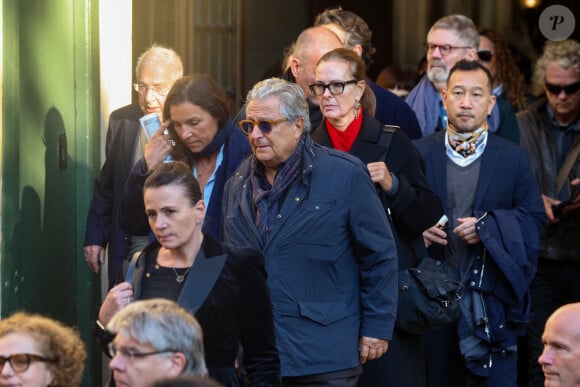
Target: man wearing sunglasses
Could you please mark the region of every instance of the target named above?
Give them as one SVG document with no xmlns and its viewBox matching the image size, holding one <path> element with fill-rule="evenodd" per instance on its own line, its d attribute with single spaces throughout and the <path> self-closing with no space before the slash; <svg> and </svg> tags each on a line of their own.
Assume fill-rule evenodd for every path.
<svg viewBox="0 0 580 387">
<path fill-rule="evenodd" d="M 275 328 L 284 386 L 328 386 L 355 387 L 362 369 L 361 363 L 381 357 L 387 351 L 394 327 L 397 297 L 397 253 L 391 229 L 367 169 L 359 160 L 348 154 L 316 145 L 309 135 L 310 123 L 305 95 L 299 85 L 275 78 L 260 81 L 247 95 L 247 119 L 240 122 L 240 128 L 248 137 L 254 155 L 243 161 L 224 188 L 224 240 L 231 245 L 253 247 L 263 252 L 269 289 L 273 307 Z M 351 83 L 333 83 L 330 89 L 336 92 L 353 87 Z"/>
<path fill-rule="evenodd" d="M 542 331 L 548 316 L 564 303 L 580 302 L 580 287 L 577 282 L 580 277 L 580 198 L 578 194 L 580 187 L 580 116 L 580 43 L 573 39 L 560 42 L 547 42 L 543 54 L 537 62 L 535 73 L 535 82 L 545 90 L 545 96 L 534 102 L 527 109 L 517 114 L 521 133 L 521 145 L 528 150 L 533 168 L 540 188 L 549 225 L 541 240 L 541 247 L 538 271 L 532 287 L 535 316 L 529 327 L 528 338 L 530 349 L 529 375 L 532 386 L 543 386 L 544 378 L 540 367 L 537 362 L 543 348 L 541 339 Z"/>
</svg>

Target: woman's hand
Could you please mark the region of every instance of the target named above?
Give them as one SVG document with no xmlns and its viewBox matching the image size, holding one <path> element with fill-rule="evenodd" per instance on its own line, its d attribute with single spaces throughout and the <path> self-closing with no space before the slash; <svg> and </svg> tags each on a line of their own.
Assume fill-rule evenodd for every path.
<svg viewBox="0 0 580 387">
<path fill-rule="evenodd" d="M 366 164 L 370 174 L 372 182 L 380 185 L 383 191 L 388 192 L 392 187 L 392 177 L 390 172 L 385 162 L 379 161 L 381 162 L 373 162 Z"/>
<path fill-rule="evenodd" d="M 102 305 L 99 311 L 98 320 L 104 325 L 106 325 L 114 315 L 131 301 L 133 296 L 133 287 L 131 283 L 124 282 L 115 286 L 108 292 Z"/>
<path fill-rule="evenodd" d="M 171 153 L 173 146 L 172 140 L 167 129 L 172 120 L 168 120 L 163 122 L 147 143 L 144 149 L 144 157 L 148 171 L 153 170 L 166 159 L 167 156 Z"/>
</svg>

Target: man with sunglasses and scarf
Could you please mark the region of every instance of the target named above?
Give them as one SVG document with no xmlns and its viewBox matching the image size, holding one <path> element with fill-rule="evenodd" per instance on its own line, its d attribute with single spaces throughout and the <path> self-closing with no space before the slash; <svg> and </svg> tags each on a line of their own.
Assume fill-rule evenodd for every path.
<svg viewBox="0 0 580 387">
<path fill-rule="evenodd" d="M 448 219 L 447 225 L 436 224 L 423 233 L 425 243 L 429 248 L 430 255 L 458 269 L 464 284 L 460 315 L 457 322 L 426 335 L 427 349 L 428 386 L 491 386 L 516 387 L 517 337 L 524 335 L 530 315 L 530 298 L 529 289 L 535 272 L 539 237 L 544 228 L 545 220 L 542 202 L 526 153 L 513 143 L 489 133 L 486 117 L 492 109 L 496 98 L 492 93 L 492 80 L 488 70 L 478 62 L 461 60 L 452 67 L 442 96 L 449 119 L 446 130 L 421 139 L 415 143 L 425 159 L 426 175 L 432 189 L 441 197 Z"/>
<path fill-rule="evenodd" d="M 387 350 L 394 328 L 397 298 L 397 252 L 391 229 L 366 167 L 356 158 L 346 153 L 323 147 L 314 143 L 309 134 L 310 126 L 308 107 L 304 93 L 299 85 L 276 78 L 260 81 L 248 94 L 246 113 L 247 119 L 240 121 L 240 128 L 248 137 L 254 154 L 243 161 L 227 183 L 224 192 L 223 210 L 224 240 L 233 246 L 247 246 L 257 248 L 263 252 L 274 316 L 274 324 L 284 386 L 326 386 L 355 387 L 362 369 L 361 363 L 381 357 Z"/>
<path fill-rule="evenodd" d="M 543 386 L 544 377 L 537 360 L 543 349 L 541 337 L 545 323 L 551 313 L 564 304 L 580 301 L 580 287 L 578 283 L 580 276 L 580 197 L 578 193 L 580 186 L 580 158 L 578 157 L 580 144 L 580 43 L 574 40 L 546 43 L 543 54 L 536 64 L 535 77 L 536 83 L 543 86 L 545 96 L 531 104 L 527 110 L 518 113 L 518 119 L 521 131 L 521 145 L 528 150 L 534 172 L 540 188 L 549 225 L 541 240 L 538 272 L 532 286 L 532 297 L 535 314 L 528 331 L 528 341 L 530 349 L 529 370 L 530 386 Z"/>
</svg>

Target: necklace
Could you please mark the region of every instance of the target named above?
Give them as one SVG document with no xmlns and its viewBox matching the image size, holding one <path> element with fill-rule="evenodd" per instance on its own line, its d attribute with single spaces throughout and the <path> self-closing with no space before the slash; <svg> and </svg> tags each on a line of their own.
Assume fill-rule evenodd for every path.
<svg viewBox="0 0 580 387">
<path fill-rule="evenodd" d="M 175 267 L 172 266 L 172 269 L 176 276 L 176 282 L 180 283 L 181 284 L 185 279 L 185 277 L 191 269 L 193 265 L 192 265 L 182 274 L 178 274 L 178 273 L 175 268 Z"/>
</svg>

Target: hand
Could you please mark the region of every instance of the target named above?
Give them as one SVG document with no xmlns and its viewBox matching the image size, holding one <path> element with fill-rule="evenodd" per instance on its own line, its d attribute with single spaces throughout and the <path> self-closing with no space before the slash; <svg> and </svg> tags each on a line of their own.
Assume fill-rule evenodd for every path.
<svg viewBox="0 0 580 387">
<path fill-rule="evenodd" d="M 392 187 L 392 177 L 390 172 L 385 162 L 372 162 L 367 164 L 367 167 L 370 173 L 371 179 L 374 183 L 379 184 L 383 190 L 383 191 L 388 192 Z"/>
<path fill-rule="evenodd" d="M 563 210 L 563 213 L 567 215 L 568 214 L 577 210 L 580 208 L 580 195 L 576 195 L 576 196 L 569 205 L 565 206 Z M 574 178 L 570 183 L 572 187 L 575 187 L 580 186 L 580 178 Z"/>
<path fill-rule="evenodd" d="M 555 205 L 559 204 L 561 201 L 555 199 L 550 197 L 543 194 L 542 195 L 542 199 L 544 204 L 546 215 L 548 219 L 548 221 L 552 224 L 556 223 L 560 220 L 557 218 L 555 218 L 552 210 L 552 206 Z"/>
<path fill-rule="evenodd" d="M 380 358 L 383 354 L 387 352 L 388 348 L 388 341 L 380 339 L 373 338 L 362 336 L 359 340 L 359 346 L 360 360 L 361 364 L 365 364 L 366 360 L 372 360 Z"/>
<path fill-rule="evenodd" d="M 475 244 L 480 242 L 480 239 L 476 231 L 476 227 L 477 218 L 473 217 L 469 217 L 467 218 L 458 218 L 459 226 L 455 227 L 453 231 L 457 236 L 463 240 L 468 244 Z"/>
<path fill-rule="evenodd" d="M 112 288 L 107 294 L 99 311 L 98 318 L 102 324 L 106 325 L 116 313 L 131 302 L 133 295 L 133 287 L 131 283 L 123 282 Z"/>
<path fill-rule="evenodd" d="M 102 246 L 96 245 L 86 245 L 83 250 L 85 259 L 88 265 L 92 272 L 98 273 L 102 264 L 104 264 L 105 260 L 105 250 Z"/>
<path fill-rule="evenodd" d="M 171 122 L 169 119 L 161 124 L 161 125 L 153 135 L 144 148 L 144 158 L 147 165 L 147 170 L 154 170 L 158 165 L 162 163 L 171 152 L 173 148 L 171 141 L 170 133 L 166 133 L 167 128 Z"/>
<path fill-rule="evenodd" d="M 445 246 L 448 242 L 447 241 L 447 233 L 443 230 L 439 224 L 436 224 L 423 232 L 423 239 L 426 247 L 428 247 L 435 243 Z"/>
</svg>

